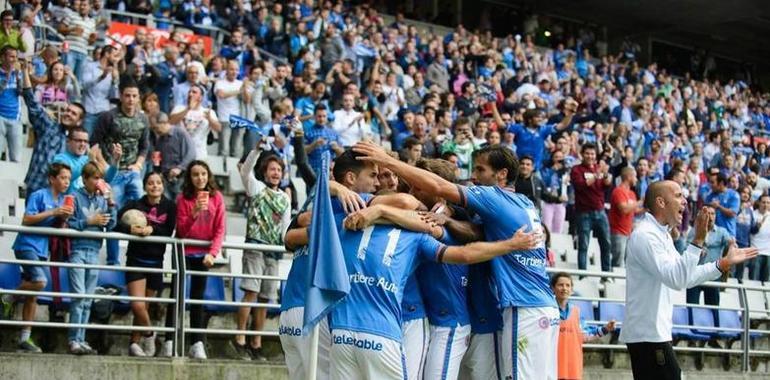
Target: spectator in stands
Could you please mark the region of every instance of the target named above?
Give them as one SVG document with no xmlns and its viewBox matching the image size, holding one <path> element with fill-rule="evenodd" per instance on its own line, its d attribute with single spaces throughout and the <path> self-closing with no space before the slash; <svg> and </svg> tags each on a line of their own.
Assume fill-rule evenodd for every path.
<svg viewBox="0 0 770 380">
<path fill-rule="evenodd" d="M 202 65 L 194 64 L 189 64 L 185 72 L 186 74 L 184 82 L 176 83 L 173 88 L 173 99 L 174 109 L 178 106 L 186 106 L 188 103 L 188 95 L 191 87 L 202 84 L 202 79 L 206 79 L 202 72 L 203 70 Z M 204 87 L 203 105 L 208 107 L 209 99 Z"/>
<path fill-rule="evenodd" d="M 750 242 L 751 238 L 751 230 L 756 222 L 754 219 L 753 203 L 751 199 L 751 188 L 748 186 L 741 186 L 738 190 L 740 198 L 740 208 L 736 218 L 736 229 L 735 242 L 739 248 L 745 248 L 751 246 Z M 733 276 L 741 283 L 743 279 L 743 275 L 744 265 L 740 264 L 735 266 Z M 749 265 L 749 278 L 753 277 L 754 265 Z"/>
<path fill-rule="evenodd" d="M 72 193 L 78 189 L 83 187 L 83 182 L 81 175 L 83 167 L 91 160 L 96 164 L 105 175 L 105 180 L 108 182 L 113 179 L 117 172 L 114 165 L 122 154 L 122 149 L 119 144 L 115 144 L 112 148 L 113 152 L 111 156 L 113 160 L 113 166 L 106 162 L 102 154 L 99 146 L 95 146 L 89 151 L 88 143 L 89 143 L 87 132 L 81 127 L 75 127 L 68 132 L 67 137 L 66 150 L 54 156 L 52 162 L 66 164 L 70 169 L 72 175 L 70 185 L 66 193 Z"/>
<path fill-rule="evenodd" d="M 202 85 L 196 85 L 191 87 L 187 96 L 188 100 L 186 106 L 182 105 L 178 105 L 173 109 L 169 119 L 169 123 L 183 128 L 191 137 L 193 144 L 196 160 L 205 160 L 208 156 L 207 148 L 208 142 L 208 136 L 211 131 L 221 132 L 222 127 L 215 111 L 202 105 L 205 91 Z"/>
<path fill-rule="evenodd" d="M 414 137 L 410 137 L 405 140 L 404 147 L 399 153 L 399 156 L 402 161 L 406 162 L 411 165 L 415 165 L 422 157 L 422 153 L 423 149 L 422 145 L 419 140 Z"/>
<path fill-rule="evenodd" d="M 108 45 L 103 47 L 99 56 L 99 60 L 87 64 L 81 77 L 81 83 L 83 91 L 83 103 L 87 112 L 85 116 L 84 127 L 88 132 L 92 137 L 100 114 L 111 109 L 110 100 L 117 91 L 118 85 L 120 78 L 120 62 L 122 58 L 122 54 L 120 50 L 112 46 Z"/>
<path fill-rule="evenodd" d="M 558 380 L 578 380 L 583 378 L 583 343 L 597 340 L 615 330 L 616 320 L 611 320 L 604 326 L 596 326 L 587 324 L 579 307 L 569 302 L 569 298 L 573 295 L 573 281 L 569 274 L 562 272 L 553 275 L 550 281 L 560 312 L 560 324 L 558 350 Z M 591 316 L 594 310 L 589 310 Z"/>
<path fill-rule="evenodd" d="M 88 56 L 89 51 L 96 41 L 96 27 L 95 20 L 90 16 L 91 4 L 88 0 L 76 2 L 77 6 L 76 12 L 71 12 L 59 26 L 58 30 L 65 36 L 65 41 L 69 46 L 69 50 L 65 56 L 64 61 L 73 71 L 78 78 L 83 78 L 83 72 Z"/>
<path fill-rule="evenodd" d="M 703 246 L 703 250 L 698 265 L 719 260 L 725 255 L 730 247 L 735 244 L 735 238 L 724 228 L 715 224 L 716 218 L 716 212 L 714 208 L 709 206 L 705 206 L 702 211 L 708 215 L 708 231 Z M 705 305 L 719 306 L 720 294 L 720 288 L 696 286 L 687 289 L 687 304 L 699 304 L 702 291 Z M 688 241 L 691 245 L 695 238 L 696 231 L 693 229 L 688 237 Z M 717 310 L 713 310 L 714 312 L 715 325 L 718 326 L 719 318 Z M 712 346 L 716 341 L 712 340 Z"/>
<path fill-rule="evenodd" d="M 118 221 L 115 230 L 121 232 L 139 236 L 172 236 L 176 225 L 176 204 L 164 195 L 163 176 L 157 172 L 149 172 L 143 179 L 145 194 L 141 199 L 127 202 L 117 215 Z M 130 241 L 128 244 L 126 266 L 158 269 L 162 269 L 167 244 L 149 243 Z M 163 290 L 163 275 L 159 273 L 135 272 L 126 272 L 126 283 L 129 296 L 138 297 L 154 297 Z M 141 356 L 153 357 L 156 349 L 156 333 L 136 331 L 131 334 L 129 349 L 129 356 Z M 151 322 L 148 312 L 148 303 L 143 301 L 131 301 L 131 307 L 134 317 L 134 325 L 143 326 L 150 326 Z M 139 210 L 145 217 L 147 225 L 126 225 L 123 220 L 123 215 L 129 210 Z"/>
<path fill-rule="evenodd" d="M 166 113 L 170 112 L 174 103 L 174 89 L 181 75 L 177 71 L 176 61 L 179 55 L 179 51 L 175 45 L 169 45 L 164 48 L 164 61 L 154 66 L 151 71 L 153 73 L 154 81 L 153 92 L 158 95 L 160 111 Z M 189 67 L 198 67 L 192 65 Z"/>
<path fill-rule="evenodd" d="M 166 113 L 159 113 L 151 123 L 150 146 L 152 147 L 151 154 L 153 171 L 157 171 L 161 175 L 163 182 L 164 195 L 169 199 L 175 199 L 181 189 L 184 169 L 195 159 L 195 147 L 191 137 L 183 127 L 170 124 Z"/>
<path fill-rule="evenodd" d="M 472 167 L 472 153 L 479 148 L 473 142 L 470 121 L 464 117 L 460 117 L 455 122 L 453 133 L 454 138 L 451 140 L 446 140 L 441 147 L 441 152 L 442 156 L 449 152 L 453 153 L 457 156 L 458 160 L 457 164 L 460 169 L 460 174 L 457 179 L 461 183 L 469 180 Z"/>
<path fill-rule="evenodd" d="M 177 216 L 176 237 L 183 239 L 197 239 L 211 242 L 209 247 L 184 246 L 186 267 L 190 270 L 199 271 L 208 271 L 214 264 L 215 258 L 220 255 L 225 233 L 225 206 L 222 194 L 218 189 L 212 173 L 207 163 L 203 161 L 195 160 L 189 164 L 184 174 L 184 183 L 181 194 L 177 198 Z M 204 343 L 204 334 L 194 333 L 191 337 L 192 345 L 189 351 L 189 356 L 195 359 L 207 359 Z M 190 291 L 190 299 L 204 299 L 207 279 L 203 276 L 191 276 Z M 204 314 L 203 305 L 190 305 L 190 327 L 195 328 L 206 328 Z M 173 352 L 173 333 L 167 333 L 162 356 L 171 356 Z M 173 326 L 174 314 L 173 310 L 168 310 L 166 316 L 166 327 Z"/>
<path fill-rule="evenodd" d="M 329 151 L 339 155 L 344 152 L 339 136 L 334 129 L 329 126 L 327 116 L 329 112 L 326 107 L 320 105 L 315 108 L 315 124 L 309 128 L 305 128 L 305 149 L 308 155 L 311 167 L 316 168 L 320 167 L 321 159 L 323 152 Z"/>
<path fill-rule="evenodd" d="M 227 63 L 226 75 L 224 79 L 217 80 L 213 89 L 217 102 L 217 113 L 222 129 L 219 136 L 219 155 L 237 157 L 237 150 L 241 148 L 240 144 L 243 137 L 243 129 L 231 130 L 229 119 L 231 115 L 238 115 L 240 111 L 240 96 L 243 83 L 237 76 L 239 71 L 239 66 L 237 62 L 232 60 Z"/>
<path fill-rule="evenodd" d="M 620 184 L 612 190 L 610 201 L 609 221 L 611 237 L 612 267 L 623 267 L 625 262 L 626 245 L 632 229 L 634 216 L 641 211 L 641 204 L 637 199 L 634 190 L 637 180 L 636 172 L 633 167 L 624 167 L 620 173 Z"/>
<path fill-rule="evenodd" d="M 0 13 L 0 18 L 2 21 L 2 28 L 0 28 L 0 50 L 6 46 L 11 47 L 18 51 L 25 52 L 32 50 L 34 50 L 34 46 L 26 46 L 22 38 L 21 31 L 17 28 L 14 27 L 14 16 L 12 10 L 5 10 Z"/>
<path fill-rule="evenodd" d="M 754 268 L 751 279 L 764 282 L 767 282 L 770 276 L 770 260 L 767 259 L 770 254 L 770 222 L 767 221 L 770 214 L 770 195 L 764 193 L 759 199 L 759 206 L 754 215 L 755 225 L 752 227 L 751 246 L 759 249 L 760 255 L 752 264 Z"/>
<path fill-rule="evenodd" d="M 60 120 L 61 113 L 66 110 L 68 103 L 80 100 L 81 88 L 75 75 L 70 67 L 65 67 L 62 62 L 55 62 L 48 69 L 46 82 L 37 86 L 36 91 L 36 97 L 39 102 L 54 119 Z"/>
<path fill-rule="evenodd" d="M 256 148 L 250 152 L 240 170 L 241 177 L 248 197 L 247 210 L 246 243 L 256 243 L 274 245 L 283 245 L 283 237 L 288 228 L 291 217 L 291 197 L 279 187 L 283 177 L 284 163 L 277 155 L 265 152 L 265 157 L 260 158 L 259 143 Z M 244 274 L 278 276 L 278 264 L 281 254 L 245 250 L 242 257 Z M 243 279 L 240 286 L 244 291 L 242 302 L 257 302 L 264 303 L 278 300 L 278 281 Z M 262 347 L 260 336 L 254 336 L 248 344 L 244 335 L 237 335 L 233 344 L 239 356 L 256 360 L 266 360 Z M 252 313 L 252 307 L 239 307 L 237 319 L 238 329 L 243 330 L 247 329 L 249 317 Z M 267 308 L 257 308 L 254 312 L 253 330 L 259 331 L 263 329 L 266 318 Z"/>
<path fill-rule="evenodd" d="M 73 206 L 65 204 L 65 195 L 70 183 L 71 173 L 68 167 L 62 164 L 51 164 L 48 169 L 48 175 L 49 187 L 37 190 L 29 195 L 26 200 L 26 208 L 22 221 L 23 226 L 52 227 L 68 219 L 74 212 Z M 48 261 L 49 255 L 49 236 L 19 233 L 14 241 L 13 248 L 16 260 Z M 39 291 L 44 289 L 50 276 L 48 266 L 23 265 L 22 281 L 17 290 L 32 291 Z M 21 330 L 18 348 L 23 352 L 38 353 L 43 351 L 31 340 L 31 326 L 24 326 Z M 34 321 L 36 312 L 37 300 L 36 296 L 28 296 L 23 298 L 22 321 Z M 2 306 L 3 318 L 9 319 L 15 302 L 13 295 L 4 294 L 0 300 Z"/>
<path fill-rule="evenodd" d="M 340 144 L 345 148 L 350 147 L 359 141 L 370 137 L 371 131 L 368 124 L 364 118 L 364 114 L 357 111 L 353 108 L 355 103 L 353 94 L 344 94 L 342 97 L 342 108 L 334 112 L 332 127 L 338 135 L 340 140 Z"/>
<path fill-rule="evenodd" d="M 129 80 L 121 84 L 119 106 L 100 115 L 94 133 L 91 137 L 91 143 L 110 148 L 114 144 L 120 144 L 122 148 L 122 155 L 118 163 L 118 173 L 110 183 L 112 190 L 112 199 L 117 207 L 121 207 L 125 202 L 138 199 L 143 195 L 141 175 L 149 149 L 149 125 L 146 115 L 141 112 L 139 89 L 135 82 Z M 119 261 L 118 240 L 107 240 L 107 265 L 116 265 Z M 105 150 L 107 159 L 111 159 L 111 151 Z"/>
<path fill-rule="evenodd" d="M 713 208 L 716 212 L 716 225 L 725 228 L 732 238 L 736 236 L 736 219 L 737 215 L 740 210 L 740 197 L 736 191 L 727 187 L 728 178 L 724 174 L 720 173 L 709 179 L 711 186 L 711 192 L 706 198 L 705 203 Z"/>
<path fill-rule="evenodd" d="M 30 122 L 36 137 L 29 168 L 24 181 L 29 195 L 45 186 L 47 166 L 56 154 L 62 152 L 65 148 L 68 131 L 81 125 L 86 110 L 80 103 L 69 103 L 59 122 L 47 114 L 33 94 L 31 87 L 30 71 L 32 66 L 22 62 L 23 82 L 22 94 L 27 107 Z"/>
<path fill-rule="evenodd" d="M 19 96 L 20 90 L 19 85 L 23 75 L 22 71 L 16 68 L 18 63 L 18 50 L 10 45 L 5 45 L 0 51 L 0 57 L 2 57 L 2 65 L 0 65 L 0 132 L 4 137 L 0 139 L 0 152 L 5 152 L 7 159 L 14 162 L 19 162 L 21 158 L 22 140 L 21 105 L 20 107 Z"/>
<path fill-rule="evenodd" d="M 562 226 L 566 216 L 566 203 L 568 200 L 567 189 L 569 185 L 569 171 L 564 164 L 565 156 L 562 151 L 558 150 L 552 153 L 550 167 L 544 168 L 541 172 L 540 176 L 544 183 L 544 191 L 552 195 L 549 200 L 545 200 L 542 206 L 541 219 L 549 233 L 559 234 L 563 233 Z"/>
<path fill-rule="evenodd" d="M 558 124 L 542 125 L 546 120 L 542 110 L 536 109 L 527 110 L 524 114 L 524 124 L 507 124 L 507 131 L 515 136 L 516 152 L 519 156 L 528 155 L 532 157 L 535 166 L 535 170 L 540 170 L 543 157 L 543 153 L 545 149 L 545 141 L 554 133 L 568 129 L 572 124 L 573 116 L 577 109 L 577 104 L 573 99 L 568 99 L 565 103 L 563 111 L 564 117 Z M 496 117 L 498 125 L 506 125 L 500 117 L 495 108 L 493 108 L 493 114 L 498 115 Z"/>
<path fill-rule="evenodd" d="M 241 89 L 241 97 L 242 101 L 241 108 L 241 116 L 249 120 L 254 120 L 259 126 L 263 126 L 271 121 L 271 112 L 270 103 L 267 96 L 267 86 L 269 79 L 264 74 L 264 66 L 259 64 L 251 67 L 249 71 L 249 75 L 243 79 L 243 85 Z M 257 138 L 254 131 L 247 129 L 244 134 L 243 143 L 244 154 L 247 154 L 255 147 Z M 281 115 L 281 119 L 277 121 L 279 125 L 285 115 Z"/>
<path fill-rule="evenodd" d="M 571 182 L 574 188 L 575 196 L 575 209 L 577 213 L 578 249 L 578 269 L 587 269 L 587 254 L 591 231 L 599 243 L 601 255 L 601 271 L 611 271 L 610 233 L 608 220 L 604 208 L 604 192 L 612 185 L 612 177 L 609 173 L 609 167 L 605 161 L 596 162 L 597 148 L 595 144 L 585 143 L 581 149 L 582 163 L 572 168 L 571 175 Z"/>
<path fill-rule="evenodd" d="M 95 231 L 99 232 L 112 230 L 116 224 L 116 209 L 103 178 L 103 173 L 95 163 L 88 163 L 83 168 L 83 177 L 84 187 L 75 192 L 74 212 L 68 221 L 69 227 L 79 231 Z M 99 264 L 99 253 L 104 239 L 72 238 L 69 263 L 95 265 Z M 70 292 L 78 294 L 93 294 L 97 285 L 98 269 L 70 268 L 68 272 L 69 276 Z M 70 301 L 69 322 L 73 324 L 88 324 L 90 320 L 90 312 L 93 299 L 85 298 L 74 298 Z M 69 343 L 69 352 L 76 355 L 93 354 L 97 353 L 85 340 L 86 328 L 71 328 L 68 335 Z"/>
<path fill-rule="evenodd" d="M 534 172 L 534 162 L 532 157 L 524 155 L 519 159 L 519 172 L 514 183 L 514 187 L 517 193 L 523 194 L 532 201 L 534 206 L 539 210 L 541 209 L 541 200 L 547 199 L 552 202 L 558 202 L 558 197 L 552 198 L 552 194 L 544 191 L 546 186 L 540 176 L 536 175 Z"/>
</svg>

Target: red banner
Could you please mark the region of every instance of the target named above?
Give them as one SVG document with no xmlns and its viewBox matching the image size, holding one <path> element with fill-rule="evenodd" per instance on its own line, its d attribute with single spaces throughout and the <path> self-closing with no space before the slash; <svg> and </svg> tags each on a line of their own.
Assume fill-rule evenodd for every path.
<svg viewBox="0 0 770 380">
<path fill-rule="evenodd" d="M 113 40 L 113 44 L 117 42 L 124 45 L 131 45 L 134 41 L 134 36 L 136 31 L 141 28 L 146 30 L 148 35 L 154 38 L 156 48 L 161 48 L 169 43 L 170 34 L 169 31 L 156 29 L 143 26 L 118 22 L 111 22 L 108 32 L 108 37 Z M 205 56 L 209 56 L 212 51 L 213 42 L 211 37 L 198 35 L 191 33 L 183 33 L 177 32 L 175 36 L 177 40 L 189 44 L 202 40 L 204 45 L 204 52 Z"/>
</svg>

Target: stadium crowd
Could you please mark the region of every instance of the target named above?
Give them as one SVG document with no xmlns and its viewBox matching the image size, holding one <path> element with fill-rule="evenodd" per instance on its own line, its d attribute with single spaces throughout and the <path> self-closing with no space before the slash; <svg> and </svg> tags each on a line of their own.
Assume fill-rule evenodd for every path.
<svg viewBox="0 0 770 380">
<path fill-rule="evenodd" d="M 301 324 L 302 282 L 294 283 L 309 218 L 291 178 L 301 177 L 310 190 L 326 153 L 336 158 L 330 190 L 350 216 L 343 223 L 350 230 L 364 230 L 380 217 L 409 230 L 427 232 L 456 250 L 447 250 L 446 262 L 491 261 L 492 265 L 423 264 L 410 276 L 414 263 L 404 264 L 394 295 L 398 331 L 354 330 L 353 324 L 379 324 L 335 311 L 332 318 L 349 318 L 350 335 L 334 335 L 335 346 L 402 342 L 408 379 L 467 376 L 471 378 L 494 378 L 493 335 L 504 329 L 502 375 L 517 371 L 509 328 L 519 318 L 544 318 L 549 328 L 570 320 L 575 337 L 563 351 L 614 330 L 614 321 L 603 328 L 588 328 L 569 316 L 570 276 L 547 277 L 543 267 L 555 264 L 536 236 L 568 233 L 576 239 L 579 269 L 586 269 L 590 238 L 598 239 L 602 272 L 624 266 L 626 246 L 635 219 L 644 216 L 644 197 L 650 184 L 665 178 L 677 182 L 685 192 L 684 222 L 671 232 L 680 253 L 693 238 L 692 217 L 704 205 L 713 215 L 702 263 L 720 259 L 732 243 L 770 253 L 770 151 L 763 136 L 770 126 L 768 97 L 741 80 L 718 81 L 698 74 L 675 77 L 655 63 L 639 64 L 637 47 L 629 43 L 616 55 L 598 55 L 594 34 L 564 32 L 552 47 L 537 46 L 532 34 L 497 37 L 458 26 L 449 35 L 437 35 L 405 22 L 401 14 L 387 25 L 374 7 L 327 1 L 158 1 L 57 1 L 23 0 L 0 14 L 0 148 L 8 161 L 20 162 L 23 143 L 22 114 L 28 119 L 33 153 L 25 182 L 27 201 L 22 224 L 210 240 L 211 247 L 186 247 L 187 269 L 208 270 L 221 252 L 228 206 L 247 216 L 246 240 L 295 248 L 295 264 L 281 296 L 277 281 L 243 281 L 244 302 L 282 302 L 281 335 L 293 379 L 301 377 L 302 343 L 287 318 Z M 156 35 L 140 27 L 127 45 L 109 37 L 105 8 L 156 15 L 159 29 L 172 27 L 160 17 L 176 20 L 199 35 L 213 34 L 210 25 L 230 31 L 226 45 L 206 55 L 202 39 L 184 39 L 178 29 L 161 46 Z M 13 247 L 18 259 L 100 263 L 101 239 L 56 239 L 20 233 Z M 245 204 L 228 205 L 207 162 L 212 144 L 219 156 L 237 157 L 247 199 Z M 165 245 L 130 242 L 124 259 L 116 241 L 107 240 L 107 264 L 162 268 Z M 276 275 L 280 255 L 246 250 L 243 255 L 244 274 Z M 154 297 L 164 288 L 159 273 L 127 273 L 129 295 Z M 530 259 L 477 257 L 479 240 L 508 242 L 501 254 L 520 248 L 538 253 Z M 449 183 L 507 187 L 528 198 L 474 192 L 475 187 L 443 187 L 423 181 L 427 171 Z M 770 262 L 765 255 L 733 271 L 733 277 L 768 281 Z M 260 337 L 236 336 L 232 343 L 241 357 L 264 361 Z M 97 273 L 93 270 L 69 270 L 71 292 L 94 293 Z M 24 266 L 22 290 L 42 290 L 47 283 L 46 267 Z M 133 333 L 129 353 L 135 356 L 155 356 L 155 334 Z M 536 231 L 488 230 L 511 201 L 512 217 Z M 83 328 L 72 328 L 69 337 L 71 354 L 93 354 Z M 71 301 L 69 322 L 88 323 L 92 300 Z M 719 292 L 712 288 L 688 289 L 688 301 L 719 305 Z M 63 41 L 41 46 L 35 25 L 48 25 L 63 35 Z M 136 325 L 151 325 L 146 302 L 131 302 Z M 191 358 L 206 359 L 204 334 L 192 334 Z M 191 298 L 203 298 L 206 278 L 192 275 Z M 191 327 L 205 327 L 202 305 L 191 305 Z M 23 327 L 18 346 L 28 352 L 41 352 Z M 344 361 L 332 360 L 331 377 L 352 376 Z M 252 310 L 245 306 L 237 312 L 238 328 L 247 329 Z M 35 317 L 35 297 L 24 298 L 23 319 Z M 557 347 L 531 339 L 528 356 Z M 147 223 L 129 224 L 128 211 L 141 210 Z M 266 309 L 255 310 L 253 329 L 263 329 Z M 171 356 L 173 334 L 168 334 L 159 354 Z M 432 241 L 414 249 L 445 251 Z M 374 366 L 360 376 L 393 370 Z M 530 282 L 516 279 L 518 273 L 532 274 Z M 355 360 L 333 349 L 325 354 Z M 448 284 L 445 290 L 434 289 L 437 280 Z M 491 255 L 499 246 L 481 246 Z M 4 306 L 14 303 L 13 297 L 3 296 Z M 416 217 L 398 210 L 421 210 Z"/>
</svg>

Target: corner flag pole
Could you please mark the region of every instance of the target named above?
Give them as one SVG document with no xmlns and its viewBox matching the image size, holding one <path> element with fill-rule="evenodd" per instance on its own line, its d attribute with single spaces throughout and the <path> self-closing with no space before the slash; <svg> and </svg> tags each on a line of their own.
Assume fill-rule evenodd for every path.
<svg viewBox="0 0 770 380">
<path fill-rule="evenodd" d="M 317 374 L 318 357 L 319 335 L 319 324 L 316 324 L 312 329 L 310 333 L 310 352 L 308 365 L 307 380 L 316 380 Z"/>
</svg>

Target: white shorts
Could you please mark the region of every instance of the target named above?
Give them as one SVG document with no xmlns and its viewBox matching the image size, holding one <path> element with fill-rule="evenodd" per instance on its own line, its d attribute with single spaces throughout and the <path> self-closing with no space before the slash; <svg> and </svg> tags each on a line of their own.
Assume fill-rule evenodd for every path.
<svg viewBox="0 0 770 380">
<path fill-rule="evenodd" d="M 558 338 L 560 320 L 558 308 L 552 307 L 528 308 L 510 307 L 504 309 L 503 314 L 504 325 L 501 340 L 501 358 L 500 365 L 502 377 L 514 380 L 521 379 L 532 379 L 555 380 L 557 376 L 557 360 Z"/>
<path fill-rule="evenodd" d="M 294 380 L 305 380 L 310 369 L 308 367 L 311 345 L 311 340 L 309 335 L 302 335 L 302 331 L 304 307 L 295 307 L 281 312 L 279 320 L 279 335 L 283 350 L 285 354 L 285 359 L 289 374 L 289 379 Z M 317 378 L 319 380 L 325 380 L 330 379 L 329 374 L 329 354 L 331 342 L 331 337 L 329 329 L 328 320 L 326 318 L 320 321 L 319 336 Z"/>
<path fill-rule="evenodd" d="M 404 359 L 400 342 L 376 335 L 339 329 L 334 329 L 332 333 L 332 343 L 330 353 L 330 370 L 331 378 L 337 380 L 378 380 L 382 379 L 399 380 L 404 380 Z"/>
<path fill-rule="evenodd" d="M 459 378 L 471 380 L 500 380 L 498 365 L 500 355 L 499 348 L 499 339 L 500 331 L 495 333 L 477 334 L 471 334 L 470 339 L 470 344 L 462 360 L 460 374 Z"/>
<path fill-rule="evenodd" d="M 423 379 L 423 373 L 428 350 L 429 340 L 429 336 L 428 323 L 426 318 L 409 320 L 402 324 L 402 343 L 404 352 L 406 373 L 406 380 L 419 380 Z"/>
<path fill-rule="evenodd" d="M 443 380 L 450 379 L 454 380 L 458 378 L 461 362 L 469 345 L 470 333 L 470 325 L 465 325 L 461 326 L 451 327 L 430 326 L 429 348 L 425 365 L 424 374 L 424 379 L 438 379 Z"/>
</svg>

